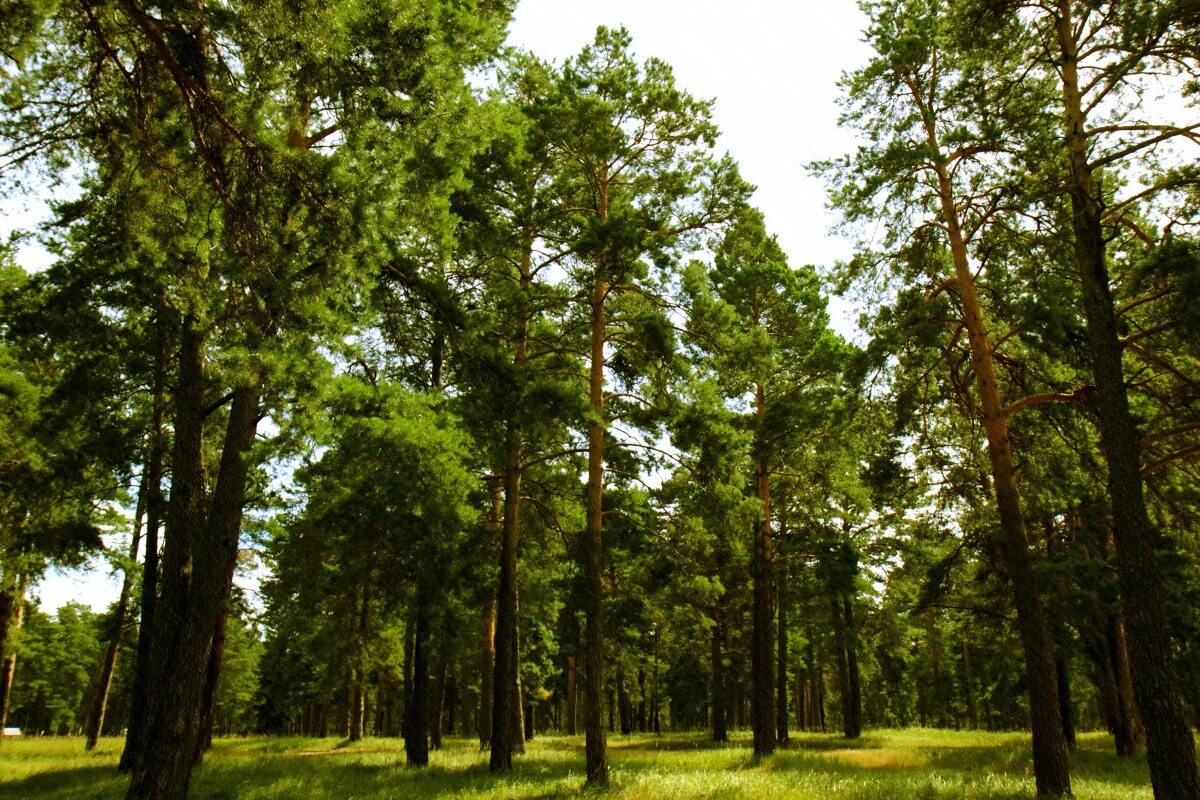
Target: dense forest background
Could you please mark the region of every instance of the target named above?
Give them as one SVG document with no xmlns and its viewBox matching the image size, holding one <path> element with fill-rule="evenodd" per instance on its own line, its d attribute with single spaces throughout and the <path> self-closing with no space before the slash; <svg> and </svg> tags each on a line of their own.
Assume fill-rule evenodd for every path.
<svg viewBox="0 0 1200 800">
<path fill-rule="evenodd" d="M 512 4 L 495 0 L 236 3 L 18 0 L 0 8 L 0 173 L 6 193 L 60 186 L 64 170 L 82 176 L 80 196 L 58 202 L 39 236 L 53 263 L 32 275 L 15 264 L 16 238 L 0 252 L 0 723 L 45 735 L 124 736 L 131 797 L 180 797 L 213 735 L 403 736 L 409 764 L 424 764 L 446 734 L 477 736 L 495 771 L 507 771 L 529 737 L 584 733 L 587 781 L 607 781 L 606 737 L 638 731 L 751 729 L 755 754 L 766 757 L 797 728 L 859 736 L 864 728 L 920 726 L 1030 731 L 1038 795 L 1070 794 L 1069 755 L 1077 730 L 1108 730 L 1119 755 L 1147 754 L 1157 797 L 1200 797 L 1191 729 L 1200 721 L 1200 360 L 1199 140 L 1200 18 L 1193 2 L 865 1 L 871 59 L 842 80 L 843 125 L 859 135 L 856 152 L 813 165 L 857 250 L 842 264 L 790 264 L 730 155 L 716 151 L 712 104 L 678 87 L 668 64 L 636 55 L 626 30 L 601 28 L 592 43 L 561 64 L 502 47 Z M 118 600 L 103 614 L 73 603 L 49 616 L 26 596 L 45 571 L 102 553 L 125 580 Z M 830 327 L 829 295 L 852 296 L 863 311 L 853 342 Z M 239 569 L 263 580 L 258 595 L 243 592 Z"/>
</svg>

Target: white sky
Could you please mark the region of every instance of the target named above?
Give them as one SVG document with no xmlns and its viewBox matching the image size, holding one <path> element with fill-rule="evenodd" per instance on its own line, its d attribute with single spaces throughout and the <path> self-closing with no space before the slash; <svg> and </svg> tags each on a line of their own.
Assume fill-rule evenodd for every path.
<svg viewBox="0 0 1200 800">
<path fill-rule="evenodd" d="M 848 152 L 854 145 L 854 136 L 837 128 L 837 80 L 843 72 L 863 64 L 869 53 L 860 36 L 865 21 L 853 0 L 811 3 L 776 0 L 606 0 L 521 0 L 511 30 L 510 43 L 557 62 L 575 54 L 592 39 L 597 25 L 624 26 L 630 31 L 638 58 L 657 57 L 674 66 L 679 85 L 698 97 L 716 98 L 715 120 L 723 133 L 719 145 L 741 164 L 743 176 L 759 188 L 754 198 L 793 263 L 826 266 L 850 254 L 850 244 L 828 232 L 836 218 L 825 209 L 824 186 L 805 172 L 806 163 Z M 86 571 L 53 571 L 31 592 L 40 598 L 43 610 L 53 610 L 72 599 L 102 610 L 116 598 L 120 583 L 99 560 Z M 0 204 L 0 232 L 36 224 L 37 205 L 18 216 L 14 204 Z M 835 327 L 846 335 L 853 333 L 852 311 L 836 297 L 831 304 Z M 32 247 L 21 254 L 27 268 L 43 265 L 44 254 Z"/>
</svg>

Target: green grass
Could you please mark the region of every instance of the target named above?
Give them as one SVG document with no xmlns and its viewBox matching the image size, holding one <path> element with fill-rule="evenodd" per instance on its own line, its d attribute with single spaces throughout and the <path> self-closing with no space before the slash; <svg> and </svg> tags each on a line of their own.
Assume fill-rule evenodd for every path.
<svg viewBox="0 0 1200 800">
<path fill-rule="evenodd" d="M 908 729 L 871 731 L 852 744 L 833 735 L 802 734 L 773 757 L 756 763 L 744 738 L 726 746 L 713 746 L 701 733 L 609 738 L 612 785 L 604 798 L 767 798 L 771 800 L 897 800 L 1011 798 L 1031 798 L 1033 785 L 1027 735 Z M 422 771 L 405 766 L 401 743 L 393 739 L 371 739 L 351 745 L 338 739 L 221 739 L 192 778 L 192 800 L 397 800 L 404 798 L 552 798 L 581 794 L 583 779 L 582 737 L 538 737 L 509 776 L 495 777 L 487 772 L 487 758 L 472 739 L 451 738 L 443 750 L 432 754 L 430 766 Z M 127 781 L 114 770 L 122 742 L 108 738 L 90 755 L 79 738 L 6 740 L 0 747 L 0 800 L 117 800 L 123 796 Z M 1074 792 L 1082 800 L 1132 800 L 1151 797 L 1144 759 L 1117 759 L 1107 736 L 1084 735 L 1072 760 Z"/>
</svg>

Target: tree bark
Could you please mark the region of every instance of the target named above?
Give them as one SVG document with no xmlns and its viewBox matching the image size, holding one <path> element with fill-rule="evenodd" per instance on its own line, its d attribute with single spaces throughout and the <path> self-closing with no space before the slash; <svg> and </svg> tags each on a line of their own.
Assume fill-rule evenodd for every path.
<svg viewBox="0 0 1200 800">
<path fill-rule="evenodd" d="M 406 704 L 404 740 L 407 763 L 416 766 L 427 766 L 429 758 L 428 728 L 429 724 L 429 666 L 432 622 L 429 594 L 429 588 L 419 581 L 415 597 L 412 676 Z"/>
<path fill-rule="evenodd" d="M 781 562 L 776 570 L 777 582 L 776 596 L 777 600 L 777 665 L 776 688 L 777 692 L 776 703 L 776 733 L 777 741 L 781 746 L 789 742 L 788 719 L 788 707 L 788 641 L 787 618 L 789 597 L 787 591 L 788 572 L 786 562 Z"/>
<path fill-rule="evenodd" d="M 480 657 L 481 667 L 481 685 L 479 712 L 477 724 L 481 750 L 490 747 L 493 724 L 494 675 L 495 667 L 495 643 L 498 588 L 493 586 L 486 592 L 482 618 L 481 651 Z M 501 520 L 502 486 L 495 481 L 490 488 L 491 500 L 491 513 L 489 529 L 495 537 L 496 548 L 493 552 L 498 552 L 501 535 Z"/>
<path fill-rule="evenodd" d="M 10 648 L 8 642 L 11 630 L 19 630 L 23 624 L 25 605 L 25 594 L 27 581 L 24 575 L 17 575 L 12 589 L 0 593 L 0 656 L 2 660 L 0 664 L 0 739 L 7 722 L 11 698 L 11 692 L 17 658 L 16 652 Z"/>
<path fill-rule="evenodd" d="M 723 645 L 724 632 L 721 619 L 722 613 L 719 607 L 715 613 L 710 638 L 712 679 L 710 705 L 711 711 L 712 738 L 714 742 L 728 742 L 727 717 L 727 697 Z"/>
<path fill-rule="evenodd" d="M 846 738 L 853 739 L 860 737 L 862 726 L 861 678 L 858 659 L 858 637 L 851 598 L 847 595 L 842 598 L 842 610 L 844 617 L 844 628 L 849 694 L 848 713 L 844 719 L 843 727 Z"/>
<path fill-rule="evenodd" d="M 1200 796 L 1195 744 L 1184 711 L 1181 686 L 1173 652 L 1161 566 L 1156 551 L 1161 539 L 1150 521 L 1145 505 L 1140 458 L 1140 434 L 1129 408 L 1117 315 L 1110 289 L 1102 221 L 1104 209 L 1088 158 L 1089 139 L 1079 84 L 1079 55 L 1071 0 L 1058 0 L 1057 32 L 1059 37 L 1067 189 L 1071 204 L 1076 262 L 1082 286 L 1083 306 L 1095 388 L 1095 405 L 1108 465 L 1108 487 L 1112 505 L 1119 583 L 1125 607 L 1133 688 L 1144 724 L 1151 781 L 1157 800 L 1194 800 Z"/>
<path fill-rule="evenodd" d="M 591 785 L 606 785 L 608 781 L 606 734 L 603 724 L 604 656 L 604 613 L 602 571 L 603 494 L 605 433 L 605 412 L 604 389 L 606 322 L 605 306 L 608 292 L 608 284 L 603 271 L 603 264 L 598 261 L 591 297 L 591 345 L 589 375 L 589 396 L 593 417 L 588 429 L 588 479 L 586 493 L 586 529 L 582 570 L 585 622 L 583 656 L 584 662 L 584 706 L 586 782 Z M 600 182 L 600 221 L 607 221 L 607 173 Z"/>
<path fill-rule="evenodd" d="M 113 634 L 103 651 L 93 684 L 94 692 L 85 727 L 85 748 L 88 752 L 95 748 L 103 727 L 111 684 L 124 634 L 125 621 L 128 614 L 132 585 L 131 566 L 124 570 L 123 580 L 113 621 Z M 149 476 L 144 468 L 139 487 L 129 554 L 130 565 L 135 565 L 142 535 L 142 529 L 149 489 Z"/>
<path fill-rule="evenodd" d="M 937 156 L 935 167 L 941 213 L 948 237 L 954 268 L 954 284 L 962 304 L 962 311 L 983 417 L 994 492 L 999 518 L 999 534 L 996 544 L 1012 587 L 1029 688 L 1035 785 L 1038 797 L 1055 797 L 1071 795 L 1068 750 L 1060 722 L 1052 643 L 1031 557 L 1012 456 L 1011 443 L 996 378 L 993 353 L 967 253 L 949 168 L 941 152 L 932 112 L 922 106 L 928 145 Z M 919 89 L 913 88 L 914 96 L 920 98 Z"/>
<path fill-rule="evenodd" d="M 577 669 L 575 655 L 567 656 L 567 696 L 566 729 L 567 734 L 572 736 L 576 735 Z"/>
<path fill-rule="evenodd" d="M 751 654 L 751 720 L 754 754 L 760 758 L 774 753 L 776 732 L 773 678 L 773 648 L 772 633 L 773 601 L 771 589 L 772 579 L 772 544 L 769 466 L 765 455 L 760 455 L 755 466 L 755 493 L 759 503 L 759 512 L 754 528 L 752 559 L 753 608 Z M 757 384 L 755 388 L 756 401 L 755 410 L 760 442 L 764 435 L 766 405 L 763 385 Z"/>
<path fill-rule="evenodd" d="M 144 742 L 149 690 L 151 679 L 152 644 L 159 590 L 159 533 L 164 505 L 162 494 L 163 462 L 166 449 L 164 426 L 166 411 L 166 381 L 167 359 L 165 335 L 160 328 L 156 333 L 156 346 L 151 423 L 146 470 L 148 488 L 141 607 L 126 739 L 119 765 L 119 771 L 130 771 L 138 763 Z"/>
<path fill-rule="evenodd" d="M 226 595 L 225 562 L 239 535 L 248 466 L 245 456 L 252 443 L 258 418 L 258 385 L 237 388 L 231 408 L 212 502 L 206 505 L 203 457 L 204 381 L 203 336 L 195 320 L 184 321 L 180 349 L 171 499 L 168 510 L 170 535 L 164 548 L 160 620 L 153 634 L 152 663 L 143 751 L 135 767 L 126 800 L 181 800 L 186 796 L 199 736 L 199 712 L 211 647 L 220 611 Z"/>
</svg>

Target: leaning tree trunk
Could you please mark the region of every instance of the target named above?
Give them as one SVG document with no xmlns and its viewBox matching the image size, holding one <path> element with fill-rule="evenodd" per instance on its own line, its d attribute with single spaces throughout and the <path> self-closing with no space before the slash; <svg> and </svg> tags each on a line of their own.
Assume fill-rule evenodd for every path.
<svg viewBox="0 0 1200 800">
<path fill-rule="evenodd" d="M 1200 795 L 1195 743 L 1185 715 L 1180 681 L 1173 652 L 1162 572 L 1156 550 L 1161 538 L 1149 519 L 1143 494 L 1138 427 L 1130 412 L 1122 362 L 1123 350 L 1117 316 L 1109 284 L 1102 219 L 1105 210 L 1088 158 L 1089 140 L 1079 85 L 1076 33 L 1071 0 L 1058 0 L 1058 21 L 1064 112 L 1064 153 L 1067 170 L 1067 189 L 1071 204 L 1076 262 L 1082 285 L 1082 298 L 1095 387 L 1095 406 L 1108 465 L 1108 487 L 1112 505 L 1119 584 L 1125 608 L 1133 688 L 1146 730 L 1147 758 L 1156 800 L 1196 800 Z"/>
<path fill-rule="evenodd" d="M 765 455 L 760 455 L 755 466 L 755 493 L 759 503 L 758 517 L 755 523 L 752 557 L 752 578 L 753 590 L 751 660 L 751 722 L 755 756 L 767 756 L 774 752 L 776 732 L 773 681 L 773 647 L 772 634 L 773 600 L 771 595 L 772 571 L 772 547 L 771 512 L 768 463 Z M 766 406 L 763 386 L 759 383 L 756 387 L 756 414 L 760 440 L 765 433 L 764 426 Z"/>
<path fill-rule="evenodd" d="M 129 554 L 129 565 L 125 569 L 118 601 L 113 620 L 113 633 L 102 654 L 94 682 L 94 693 L 85 726 L 85 750 L 90 751 L 95 748 L 103 727 L 111 685 L 124 632 L 125 622 L 129 609 L 132 586 L 132 570 L 136 560 L 142 536 L 142 526 L 148 500 L 149 486 L 149 473 L 144 468 L 139 487 Z"/>
<path fill-rule="evenodd" d="M 953 281 L 962 304 L 962 313 L 979 394 L 999 522 L 998 546 L 1011 587 L 1017 614 L 1017 626 L 1022 644 L 1030 699 L 1033 756 L 1036 791 L 1039 797 L 1057 797 L 1071 794 L 1068 750 L 1060 722 L 1052 643 L 1031 557 L 1013 460 L 1007 421 L 1001 402 L 995 372 L 993 350 L 978 297 L 959 218 L 949 166 L 942 156 L 932 112 L 927 110 L 924 118 L 927 143 L 938 158 L 935 168 L 941 213 L 948 236 L 955 276 Z M 915 97 L 920 96 L 920 88 L 911 86 Z"/>
<path fill-rule="evenodd" d="M 248 467 L 246 455 L 252 444 L 258 419 L 258 384 L 238 388 L 234 393 L 211 503 L 206 504 L 202 445 L 206 382 L 204 377 L 203 338 L 196 321 L 190 318 L 184 324 L 180 348 L 169 530 L 163 557 L 162 590 L 158 612 L 161 616 L 153 634 L 151 681 L 147 707 L 148 715 L 140 761 L 134 768 L 127 800 L 181 800 L 186 797 L 199 735 L 199 713 L 211 645 L 226 587 L 225 555 L 236 543 L 240 530 Z"/>
<path fill-rule="evenodd" d="M 139 762 L 143 746 L 148 704 L 147 697 L 151 680 L 152 643 L 159 589 L 159 535 L 163 506 L 162 490 L 163 458 L 166 450 L 164 424 L 166 411 L 165 390 L 167 363 L 165 334 L 159 329 L 156 336 L 156 350 L 149 448 L 146 467 L 147 485 L 146 527 L 140 616 L 134 666 L 129 718 L 125 743 L 119 765 L 119 771 L 131 771 Z"/>
</svg>

